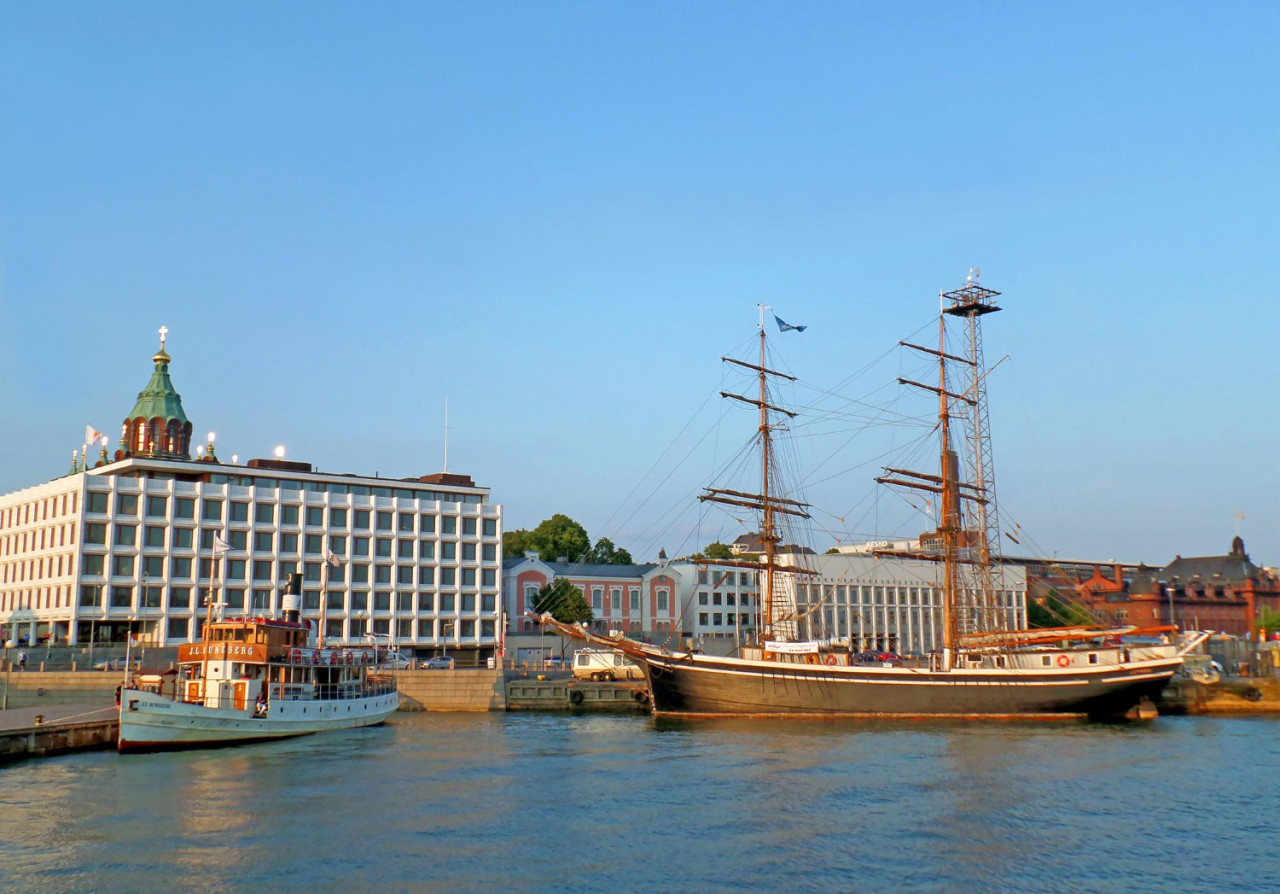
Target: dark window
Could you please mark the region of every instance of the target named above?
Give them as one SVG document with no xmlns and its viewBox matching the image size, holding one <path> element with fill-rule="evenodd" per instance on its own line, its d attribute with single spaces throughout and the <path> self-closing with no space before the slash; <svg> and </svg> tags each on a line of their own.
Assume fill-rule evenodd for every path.
<svg viewBox="0 0 1280 894">
<path fill-rule="evenodd" d="M 102 587 L 99 585 L 81 585 L 79 604 L 82 607 L 90 607 L 101 608 Z"/>
<path fill-rule="evenodd" d="M 398 530 L 403 533 L 414 533 L 414 515 L 407 513 L 400 513 L 398 519 Z"/>
<path fill-rule="evenodd" d="M 299 507 L 295 505 L 285 505 L 281 507 L 281 523 L 287 525 L 297 525 L 299 517 Z"/>
<path fill-rule="evenodd" d="M 115 541 L 116 545 L 125 546 L 132 546 L 136 545 L 136 534 L 137 528 L 133 525 L 117 525 L 115 529 Z"/>
<path fill-rule="evenodd" d="M 330 528 L 345 528 L 347 525 L 347 510 L 343 508 L 330 508 Z"/>
<path fill-rule="evenodd" d="M 442 533 L 446 535 L 452 535 L 456 534 L 457 521 L 456 517 L 450 516 L 444 516 L 442 519 Z"/>
<path fill-rule="evenodd" d="M 370 514 L 369 510 L 355 510 L 353 526 L 355 529 L 368 530 L 370 526 Z"/>
<path fill-rule="evenodd" d="M 86 523 L 84 527 L 84 543 L 91 544 L 105 544 L 106 540 L 106 525 L 101 523 Z"/>
<path fill-rule="evenodd" d="M 275 505 L 268 503 L 258 503 L 255 507 L 255 522 L 262 524 L 273 524 L 275 515 Z"/>
<path fill-rule="evenodd" d="M 107 509 L 107 494 L 98 492 L 90 492 L 87 496 L 87 502 L 86 511 L 96 513 L 106 513 Z"/>
<path fill-rule="evenodd" d="M 145 545 L 149 547 L 159 547 L 163 549 L 165 528 L 157 526 L 147 526 L 145 529 Z"/>
<path fill-rule="evenodd" d="M 146 515 L 150 517 L 165 517 L 167 513 L 167 497 L 163 496 L 148 496 L 146 500 Z"/>
<path fill-rule="evenodd" d="M 117 504 L 117 514 L 136 516 L 138 511 L 138 498 L 136 495 L 124 494 L 119 494 Z"/>
<path fill-rule="evenodd" d="M 306 526 L 320 527 L 323 526 L 323 509 L 319 507 L 307 507 L 306 512 Z"/>
<path fill-rule="evenodd" d="M 377 513 L 377 528 L 381 531 L 388 531 L 392 530 L 392 513 L 381 511 Z"/>
<path fill-rule="evenodd" d="M 495 519 L 483 519 L 483 535 L 487 537 L 496 536 L 497 532 L 497 523 Z"/>
<path fill-rule="evenodd" d="M 231 514 L 230 519 L 234 522 L 246 522 L 248 519 L 248 503 L 240 502 L 231 502 Z"/>
<path fill-rule="evenodd" d="M 218 500 L 205 500 L 202 507 L 202 519 L 208 521 L 220 521 L 222 517 L 222 501 Z"/>
</svg>

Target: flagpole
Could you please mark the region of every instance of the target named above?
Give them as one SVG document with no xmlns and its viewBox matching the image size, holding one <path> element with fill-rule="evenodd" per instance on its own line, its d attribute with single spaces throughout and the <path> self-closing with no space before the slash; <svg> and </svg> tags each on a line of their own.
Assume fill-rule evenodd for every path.
<svg viewBox="0 0 1280 894">
<path fill-rule="evenodd" d="M 323 649 L 326 643 L 327 609 L 327 595 L 329 583 L 329 550 L 326 548 L 323 565 L 323 578 L 320 605 L 318 640 L 318 648 Z"/>
<path fill-rule="evenodd" d="M 209 626 L 211 618 L 215 574 L 216 552 L 216 539 L 211 548 L 211 562 L 208 588 L 207 589 L 205 618 L 202 627 L 202 643 L 201 684 L 200 688 L 201 694 L 201 704 L 207 704 L 207 671 L 209 635 Z"/>
</svg>

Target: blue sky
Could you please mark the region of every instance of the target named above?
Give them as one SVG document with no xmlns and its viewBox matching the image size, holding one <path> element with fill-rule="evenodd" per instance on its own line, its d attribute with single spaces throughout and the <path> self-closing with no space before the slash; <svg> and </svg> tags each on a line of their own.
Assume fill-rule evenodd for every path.
<svg viewBox="0 0 1280 894">
<path fill-rule="evenodd" d="M 147 377 L 158 325 L 169 326 L 174 379 L 198 431 L 217 430 L 222 453 L 265 457 L 276 443 L 325 470 L 408 476 L 440 469 L 443 399 L 450 398 L 450 466 L 491 487 L 512 528 L 564 511 L 645 557 L 741 532 L 734 519 L 677 511 L 724 457 L 742 419 L 707 401 L 725 379 L 718 358 L 751 338 L 758 301 L 811 328 L 773 342 L 781 362 L 807 382 L 831 387 L 930 322 L 937 296 L 977 264 L 1006 307 L 986 328 L 987 358 L 1010 357 L 989 380 L 1001 508 L 1049 554 L 1152 562 L 1225 551 L 1238 523 L 1256 561 L 1280 564 L 1276 333 L 1280 123 L 1274 111 L 1280 12 L 1271 4 L 605 3 L 7 5 L 0 13 L 0 410 L 9 424 L 0 464 L 0 492 L 60 475 L 87 422 L 114 435 Z M 857 439 L 826 467 L 855 470 L 806 489 L 808 499 L 859 526 L 840 535 L 917 533 L 923 520 L 872 490 L 876 447 Z M 907 361 L 892 353 L 847 392 L 903 400 L 884 388 Z"/>
</svg>

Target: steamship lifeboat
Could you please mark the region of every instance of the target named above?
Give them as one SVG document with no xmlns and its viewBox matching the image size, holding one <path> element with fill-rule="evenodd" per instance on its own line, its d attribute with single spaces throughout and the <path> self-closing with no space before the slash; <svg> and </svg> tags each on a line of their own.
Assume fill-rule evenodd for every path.
<svg viewBox="0 0 1280 894">
<path fill-rule="evenodd" d="M 361 727 L 382 723 L 398 708 L 399 698 L 392 668 L 378 666 L 376 652 L 362 649 L 323 649 L 310 646 L 310 630 L 302 622 L 257 618 L 210 622 L 204 641 L 179 646 L 179 674 L 149 688 L 132 683 L 120 693 L 118 750 L 124 752 L 199 747 L 281 738 L 329 730 Z"/>
</svg>

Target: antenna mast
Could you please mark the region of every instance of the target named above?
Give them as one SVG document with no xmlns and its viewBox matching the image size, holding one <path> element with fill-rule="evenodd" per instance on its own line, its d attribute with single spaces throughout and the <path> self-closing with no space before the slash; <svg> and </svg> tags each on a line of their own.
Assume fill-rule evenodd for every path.
<svg viewBox="0 0 1280 894">
<path fill-rule="evenodd" d="M 970 554 L 977 577 L 976 586 L 977 616 L 965 632 L 992 631 L 1008 626 L 1001 616 L 1003 611 L 998 594 L 1003 588 L 999 525 L 985 384 L 987 370 L 984 363 L 981 317 L 1002 310 L 994 301 L 1001 293 L 980 285 L 980 268 L 973 268 L 963 287 L 942 294 L 949 306 L 944 306 L 943 313 L 967 321 L 966 349 L 970 380 L 967 391 L 972 400 L 964 420 L 969 445 L 968 466 L 970 484 L 985 500 L 975 503 Z"/>
</svg>

